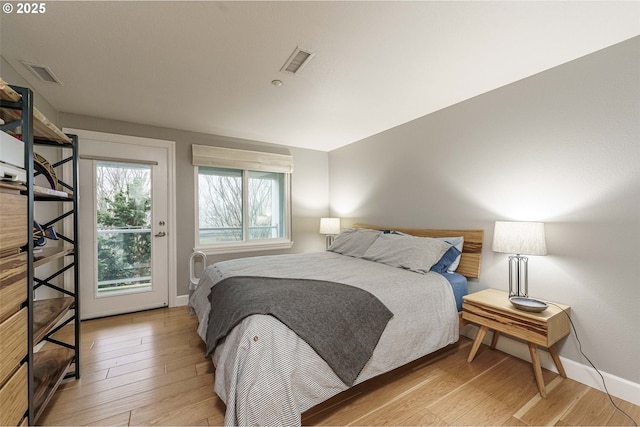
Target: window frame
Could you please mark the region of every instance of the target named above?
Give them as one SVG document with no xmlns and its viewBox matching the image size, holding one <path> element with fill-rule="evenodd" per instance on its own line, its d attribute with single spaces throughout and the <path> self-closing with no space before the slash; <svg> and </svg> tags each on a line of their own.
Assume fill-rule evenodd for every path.
<svg viewBox="0 0 640 427">
<path fill-rule="evenodd" d="M 208 255 L 274 250 L 290 249 L 293 245 L 291 219 L 291 173 L 281 172 L 284 176 L 284 202 L 283 200 L 285 225 L 284 230 L 284 237 L 279 238 L 259 239 L 251 240 L 245 238 L 249 236 L 248 232 L 249 220 L 247 217 L 248 209 L 248 171 L 259 172 L 259 170 L 243 168 L 226 168 L 242 171 L 243 182 L 242 189 L 243 204 L 242 208 L 243 224 L 243 241 L 223 242 L 212 244 L 200 244 L 200 224 L 199 215 L 200 211 L 199 188 L 199 169 L 200 165 L 194 165 L 194 195 L 195 217 L 194 238 L 195 246 L 194 251 L 200 251 Z"/>
</svg>

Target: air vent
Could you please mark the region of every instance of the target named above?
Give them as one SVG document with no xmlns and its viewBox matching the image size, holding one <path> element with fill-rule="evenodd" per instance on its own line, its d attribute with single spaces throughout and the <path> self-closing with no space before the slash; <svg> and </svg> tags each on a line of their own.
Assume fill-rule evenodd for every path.
<svg viewBox="0 0 640 427">
<path fill-rule="evenodd" d="M 40 80 L 44 82 L 54 83 L 62 86 L 62 82 L 58 79 L 49 67 L 32 64 L 24 61 L 20 62 Z"/>
<path fill-rule="evenodd" d="M 280 70 L 282 72 L 290 74 L 295 74 L 302 70 L 309 62 L 314 55 L 313 53 L 299 47 L 296 48 Z"/>
</svg>

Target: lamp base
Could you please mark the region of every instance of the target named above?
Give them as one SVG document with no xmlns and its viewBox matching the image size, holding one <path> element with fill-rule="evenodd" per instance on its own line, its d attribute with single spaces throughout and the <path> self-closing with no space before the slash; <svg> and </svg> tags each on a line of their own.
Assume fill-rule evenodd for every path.
<svg viewBox="0 0 640 427">
<path fill-rule="evenodd" d="M 520 310 L 532 312 L 541 312 L 548 308 L 548 304 L 542 301 L 527 297 L 517 296 L 513 296 L 509 298 L 509 299 L 513 306 Z"/>
<path fill-rule="evenodd" d="M 326 249 L 328 250 L 331 245 L 333 244 L 334 238 L 336 236 L 332 235 L 326 235 Z"/>
</svg>

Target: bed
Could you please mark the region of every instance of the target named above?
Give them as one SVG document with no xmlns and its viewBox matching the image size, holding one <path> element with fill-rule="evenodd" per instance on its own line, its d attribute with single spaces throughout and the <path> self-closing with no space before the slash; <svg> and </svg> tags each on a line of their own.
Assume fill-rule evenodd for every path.
<svg viewBox="0 0 640 427">
<path fill-rule="evenodd" d="M 413 361 L 455 342 L 459 339 L 459 315 L 461 299 L 466 292 L 466 278 L 479 278 L 483 230 L 440 230 L 393 228 L 358 224 L 352 229 L 344 230 L 327 252 L 254 257 L 221 262 L 208 267 L 190 295 L 190 306 L 199 318 L 198 334 L 206 342 L 215 366 L 215 391 L 226 405 L 225 425 L 300 425 L 302 413 L 348 388 Z M 324 341 L 304 340 L 299 336 L 306 336 L 289 323 L 289 319 L 277 313 L 253 314 L 233 320 L 222 338 L 208 335 L 220 322 L 213 317 L 228 307 L 221 293 L 224 288 L 239 289 L 240 284 L 250 284 L 255 280 L 300 281 L 296 289 L 302 286 L 333 285 L 362 293 L 380 303 L 381 309 L 371 301 L 363 302 L 372 312 L 380 311 L 382 327 L 378 336 L 373 338 L 371 352 L 349 377 L 326 354 L 326 338 L 333 339 L 335 330 L 350 329 L 351 336 L 336 338 L 328 350 L 344 353 L 338 357 L 348 356 L 368 344 L 358 344 L 379 325 L 361 312 L 349 308 L 340 313 L 328 314 L 315 309 L 317 297 L 302 304 L 303 317 L 317 311 L 320 319 L 338 318 L 340 322 L 351 322 L 356 318 L 366 317 L 365 326 L 343 327 L 332 326 Z M 337 305 L 346 298 L 337 295 L 331 304 Z M 253 299 L 264 304 L 264 293 Z M 351 312 L 352 318 L 343 319 L 345 312 Z M 329 322 L 315 320 L 312 326 Z M 243 308 L 250 304 L 244 301 L 237 306 Z M 392 314 L 384 318 L 384 309 Z M 237 314 L 237 308 L 226 310 Z M 279 297 L 279 301 L 294 299 Z"/>
</svg>

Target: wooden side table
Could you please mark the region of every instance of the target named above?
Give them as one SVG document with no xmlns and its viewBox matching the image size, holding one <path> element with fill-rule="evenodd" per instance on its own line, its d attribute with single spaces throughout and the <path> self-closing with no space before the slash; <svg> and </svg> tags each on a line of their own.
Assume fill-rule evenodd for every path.
<svg viewBox="0 0 640 427">
<path fill-rule="evenodd" d="M 541 396 L 546 399 L 546 392 L 536 345 L 547 348 L 560 375 L 566 379 L 566 374 L 554 344 L 569 334 L 570 330 L 570 307 L 563 304 L 551 305 L 545 310 L 539 313 L 529 312 L 517 309 L 510 303 L 507 292 L 494 289 L 487 289 L 482 291 L 464 296 L 462 318 L 467 321 L 479 325 L 480 328 L 475 338 L 468 359 L 468 363 L 473 360 L 485 335 L 490 328 L 494 332 L 491 348 L 495 348 L 500 332 L 526 341 L 529 348 L 535 379 Z"/>
</svg>

